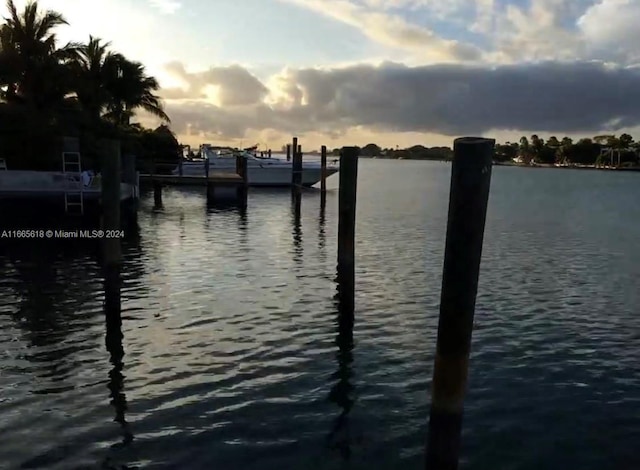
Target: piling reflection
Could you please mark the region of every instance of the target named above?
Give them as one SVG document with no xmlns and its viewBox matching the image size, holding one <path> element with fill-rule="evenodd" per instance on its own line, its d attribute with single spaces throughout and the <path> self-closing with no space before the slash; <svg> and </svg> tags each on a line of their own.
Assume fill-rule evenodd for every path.
<svg viewBox="0 0 640 470">
<path fill-rule="evenodd" d="M 126 419 L 127 402 L 124 390 L 124 377 L 123 373 L 124 363 L 124 354 L 121 309 L 121 282 L 120 269 L 118 265 L 105 267 L 105 302 L 104 306 L 106 327 L 105 344 L 110 356 L 112 367 L 109 373 L 108 387 L 110 394 L 111 404 L 115 410 L 115 416 L 114 421 L 120 424 L 123 438 L 120 445 L 127 446 L 134 438 Z"/>
<path fill-rule="evenodd" d="M 321 193 L 320 206 L 319 216 L 318 235 L 318 245 L 320 252 L 324 254 L 324 249 L 326 245 L 326 234 L 325 230 L 326 224 L 326 193 Z"/>
<path fill-rule="evenodd" d="M 351 460 L 351 439 L 349 427 L 349 414 L 355 402 L 354 388 L 351 382 L 353 375 L 352 367 L 354 343 L 353 339 L 354 313 L 349 302 L 344 302 L 344 298 L 340 295 L 341 287 L 338 283 L 336 296 L 337 312 L 336 322 L 337 328 L 336 344 L 338 348 L 337 355 L 338 368 L 331 378 L 336 381 L 329 394 L 329 400 L 339 406 L 341 410 L 328 436 L 328 441 L 331 448 L 338 449 L 344 460 Z"/>
<path fill-rule="evenodd" d="M 294 191 L 292 193 L 292 224 L 293 246 L 293 260 L 297 265 L 301 265 L 303 252 L 302 241 L 301 216 L 301 193 Z"/>
<path fill-rule="evenodd" d="M 64 241 L 36 242 L 32 240 L 17 240 L 4 243 L 0 248 L 0 277 L 7 281 L 0 290 L 0 304 L 7 307 L 5 311 L 9 313 L 5 318 L 21 331 L 21 337 L 27 342 L 24 358 L 34 365 L 34 374 L 41 379 L 34 383 L 34 393 L 58 392 L 73 387 L 73 382 L 66 380 L 80 363 L 74 354 L 83 347 L 68 340 L 79 320 L 77 311 L 92 300 L 92 294 L 98 286 L 94 281 L 96 272 L 88 261 L 92 258 L 97 247 L 94 241 L 68 243 Z M 10 326 L 3 321 L 1 326 L 5 329 Z"/>
<path fill-rule="evenodd" d="M 247 205 L 240 205 L 238 208 L 238 227 L 240 242 L 242 246 L 247 247 L 249 246 L 248 237 L 248 231 L 249 227 L 248 222 Z"/>
</svg>

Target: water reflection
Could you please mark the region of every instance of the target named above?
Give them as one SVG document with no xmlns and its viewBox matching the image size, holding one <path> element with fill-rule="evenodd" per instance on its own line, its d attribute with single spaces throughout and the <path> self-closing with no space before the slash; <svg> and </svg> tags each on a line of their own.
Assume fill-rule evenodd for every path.
<svg viewBox="0 0 640 470">
<path fill-rule="evenodd" d="M 303 252 L 302 241 L 301 218 L 301 201 L 302 197 L 301 193 L 297 191 L 292 191 L 292 220 L 293 250 L 293 259 L 297 266 L 302 266 L 302 256 Z"/>
<path fill-rule="evenodd" d="M 105 302 L 104 306 L 106 330 L 105 341 L 106 348 L 110 355 L 110 360 L 112 367 L 109 373 L 109 380 L 108 387 L 110 392 L 111 404 L 115 410 L 115 416 L 114 421 L 120 424 L 123 436 L 122 445 L 127 445 L 134 439 L 126 419 L 127 402 L 124 392 L 124 376 L 122 372 L 124 367 L 124 354 L 121 309 L 121 279 L 119 266 L 105 267 Z"/>
<path fill-rule="evenodd" d="M 239 241 L 242 246 L 247 247 L 249 246 L 248 235 L 249 237 L 249 226 L 248 221 L 247 206 L 243 204 L 238 207 L 238 225 Z"/>
<path fill-rule="evenodd" d="M 341 410 L 328 436 L 328 441 L 331 448 L 338 449 L 343 459 L 347 461 L 351 459 L 351 439 L 349 425 L 349 414 L 355 402 L 354 388 L 351 382 L 353 375 L 352 369 L 354 344 L 353 337 L 354 313 L 348 302 L 344 302 L 340 295 L 340 286 L 338 286 L 338 294 L 336 295 L 337 313 L 336 321 L 337 329 L 336 344 L 338 348 L 337 356 L 338 370 L 332 375 L 332 379 L 336 381 L 329 394 L 329 400 L 339 406 Z"/>
<path fill-rule="evenodd" d="M 321 253 L 324 254 L 324 249 L 326 245 L 326 234 L 325 230 L 326 226 L 326 193 L 321 193 L 320 205 L 318 231 L 319 236 L 318 239 L 318 247 Z"/>
<path fill-rule="evenodd" d="M 92 303 L 95 286 L 95 266 L 90 263 L 97 247 L 95 243 L 68 243 L 64 241 L 12 240 L 2 245 L 0 252 L 0 275 L 14 280 L 2 294 L 0 300 L 12 305 L 10 317 L 21 332 L 28 345 L 24 358 L 36 365 L 35 371 L 43 378 L 57 382 L 64 381 L 77 365 L 73 357 L 76 352 L 82 349 L 82 345 L 67 341 L 77 324 L 84 319 L 78 313 L 85 311 L 85 305 Z M 55 383 L 33 393 L 45 393 L 62 390 L 74 386 Z M 14 303 L 4 297 L 16 298 Z"/>
</svg>

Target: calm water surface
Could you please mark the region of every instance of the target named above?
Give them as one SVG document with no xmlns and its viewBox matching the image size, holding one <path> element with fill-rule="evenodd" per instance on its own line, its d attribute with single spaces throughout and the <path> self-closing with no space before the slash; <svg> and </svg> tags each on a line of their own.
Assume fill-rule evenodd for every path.
<svg viewBox="0 0 640 470">
<path fill-rule="evenodd" d="M 338 330 L 335 291 L 337 192 L 328 193 L 325 213 L 321 213 L 318 193 L 304 193 L 300 223 L 296 223 L 288 191 L 251 191 L 247 211 L 208 209 L 200 191 L 166 191 L 164 211 L 153 211 L 151 198 L 143 199 L 139 216 L 139 236 L 131 233 L 124 246 L 121 332 L 112 326 L 105 341 L 104 291 L 96 245 L 78 241 L 3 243 L 0 253 L 0 468 L 64 469 L 99 468 L 181 469 L 421 469 L 437 321 L 450 172 L 448 164 L 406 161 L 361 160 L 358 198 L 356 318 L 353 339 Z M 477 309 L 463 439 L 463 466 L 468 469 L 640 469 L 640 315 L 640 175 L 605 172 L 494 167 Z"/>
</svg>

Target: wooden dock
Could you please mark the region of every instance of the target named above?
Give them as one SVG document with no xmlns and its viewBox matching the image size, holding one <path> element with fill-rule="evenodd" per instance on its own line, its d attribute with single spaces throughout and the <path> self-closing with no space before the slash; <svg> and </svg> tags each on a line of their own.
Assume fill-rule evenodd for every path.
<svg viewBox="0 0 640 470">
<path fill-rule="evenodd" d="M 245 184 L 243 179 L 238 173 L 211 172 L 208 176 L 203 175 L 199 176 L 162 175 L 158 174 L 140 174 L 140 183 L 160 184 L 170 186 L 206 186 L 212 184 L 218 186 L 237 186 Z"/>
<path fill-rule="evenodd" d="M 162 188 L 168 186 L 200 186 L 205 188 L 208 202 L 213 203 L 224 203 L 231 202 L 238 203 L 243 206 L 246 204 L 247 192 L 247 178 L 238 173 L 224 172 L 211 172 L 206 175 L 180 175 L 146 174 L 140 175 L 140 185 L 152 185 L 154 190 L 154 201 L 156 207 L 162 207 Z M 246 165 L 241 170 L 246 174 Z"/>
</svg>

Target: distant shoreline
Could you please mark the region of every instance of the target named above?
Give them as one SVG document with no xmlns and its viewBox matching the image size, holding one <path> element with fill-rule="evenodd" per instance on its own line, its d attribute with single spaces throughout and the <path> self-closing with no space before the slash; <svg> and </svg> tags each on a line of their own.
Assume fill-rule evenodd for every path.
<svg viewBox="0 0 640 470">
<path fill-rule="evenodd" d="M 585 165 L 574 164 L 570 165 L 544 164 L 527 164 L 503 162 L 493 162 L 494 166 L 504 166 L 526 168 L 541 168 L 564 169 L 590 170 L 613 171 L 617 171 L 640 172 L 640 166 L 614 167 L 607 166 Z"/>
</svg>

